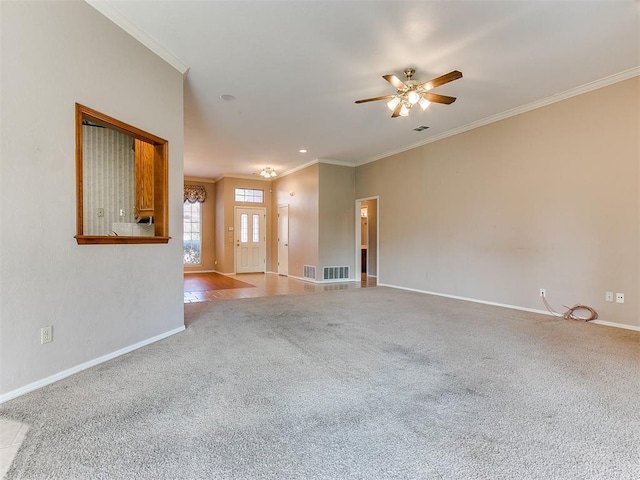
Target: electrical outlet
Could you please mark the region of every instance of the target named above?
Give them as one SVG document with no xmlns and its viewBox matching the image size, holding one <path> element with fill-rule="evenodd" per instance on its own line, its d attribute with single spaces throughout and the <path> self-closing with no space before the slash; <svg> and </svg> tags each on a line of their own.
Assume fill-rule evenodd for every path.
<svg viewBox="0 0 640 480">
<path fill-rule="evenodd" d="M 42 327 L 41 330 L 41 337 L 40 339 L 42 344 L 48 343 L 52 341 L 52 326 L 50 325 L 51 326 Z"/>
<path fill-rule="evenodd" d="M 121 217 L 125 217 L 125 211 L 122 207 L 119 211 L 119 216 Z"/>
<path fill-rule="evenodd" d="M 624 293 L 616 293 L 616 302 L 619 303 L 623 304 L 624 302 Z"/>
<path fill-rule="evenodd" d="M 98 208 L 97 212 L 97 216 L 100 217 L 104 217 L 104 208 Z"/>
<path fill-rule="evenodd" d="M 614 300 L 613 292 L 606 292 L 605 299 L 608 302 L 613 302 Z"/>
<path fill-rule="evenodd" d="M 540 297 L 546 297 L 546 289 L 544 288 L 540 288 L 539 293 Z"/>
</svg>

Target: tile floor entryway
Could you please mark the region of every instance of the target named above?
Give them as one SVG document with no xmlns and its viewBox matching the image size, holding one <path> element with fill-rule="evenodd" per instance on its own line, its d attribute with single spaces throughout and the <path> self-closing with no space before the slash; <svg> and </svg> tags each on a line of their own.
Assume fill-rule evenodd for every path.
<svg viewBox="0 0 640 480">
<path fill-rule="evenodd" d="M 319 292 L 324 291 L 372 287 L 376 287 L 376 278 L 363 275 L 361 281 L 356 281 L 336 283 L 313 283 L 271 273 L 247 273 L 228 276 L 250 284 L 254 287 L 223 289 L 196 292 L 184 291 L 184 303 L 201 302 L 242 298 L 251 298 L 269 296 Z M 198 275 L 198 273 L 185 273 L 185 276 L 191 276 Z"/>
<path fill-rule="evenodd" d="M 29 428 L 28 425 L 15 421 L 4 419 L 0 419 L 0 478 L 4 478 L 20 446 L 24 439 Z"/>
</svg>

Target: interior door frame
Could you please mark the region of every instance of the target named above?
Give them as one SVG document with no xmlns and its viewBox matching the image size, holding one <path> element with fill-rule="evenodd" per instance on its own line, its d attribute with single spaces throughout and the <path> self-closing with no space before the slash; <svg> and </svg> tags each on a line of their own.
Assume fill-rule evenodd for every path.
<svg viewBox="0 0 640 480">
<path fill-rule="evenodd" d="M 288 267 L 289 237 L 289 204 L 284 204 L 282 205 L 278 205 L 277 208 L 276 236 L 278 240 L 277 245 L 277 249 L 276 270 L 278 275 L 288 276 Z M 286 241 L 287 253 L 287 264 L 286 273 L 281 273 L 280 265 L 281 261 L 280 250 L 280 229 L 281 225 L 280 210 L 282 208 L 287 208 L 287 237 Z"/>
<path fill-rule="evenodd" d="M 360 276 L 362 267 L 361 256 L 361 210 L 362 202 L 375 199 L 376 203 L 376 270 L 377 284 L 380 284 L 380 204 L 380 200 L 378 195 L 374 196 L 356 199 L 355 204 L 355 272 L 357 276 Z M 367 260 L 371 254 L 369 246 L 367 249 Z M 356 276 L 355 280 L 360 280 Z M 370 246 L 370 238 L 368 242 Z M 369 270 L 367 267 L 367 273 Z"/>
<path fill-rule="evenodd" d="M 267 224 L 267 211 L 266 207 L 246 205 L 236 205 L 234 208 L 234 240 L 233 245 L 234 267 L 234 273 L 238 274 L 238 268 L 237 264 L 238 258 L 238 248 L 237 243 L 239 240 L 238 236 L 240 227 L 237 223 L 238 214 L 238 210 L 242 209 L 249 210 L 260 210 L 264 215 L 264 226 L 263 230 L 264 238 L 264 247 L 261 251 L 261 254 L 263 262 L 263 267 L 261 271 L 255 273 L 266 273 L 267 270 L 266 265 L 266 261 L 268 245 Z"/>
</svg>

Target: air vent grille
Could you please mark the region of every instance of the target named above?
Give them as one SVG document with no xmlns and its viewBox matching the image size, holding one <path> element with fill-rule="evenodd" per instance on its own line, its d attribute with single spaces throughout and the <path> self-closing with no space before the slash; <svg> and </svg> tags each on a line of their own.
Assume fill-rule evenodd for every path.
<svg viewBox="0 0 640 480">
<path fill-rule="evenodd" d="M 430 127 L 422 125 L 413 129 L 414 131 L 421 132 L 429 128 Z"/>
<path fill-rule="evenodd" d="M 349 271 L 349 266 L 333 266 L 329 267 L 323 267 L 323 280 L 333 280 L 348 279 L 350 278 Z"/>
<path fill-rule="evenodd" d="M 315 280 L 316 278 L 316 267 L 314 266 L 307 265 L 303 265 L 303 278 L 306 278 Z"/>
</svg>

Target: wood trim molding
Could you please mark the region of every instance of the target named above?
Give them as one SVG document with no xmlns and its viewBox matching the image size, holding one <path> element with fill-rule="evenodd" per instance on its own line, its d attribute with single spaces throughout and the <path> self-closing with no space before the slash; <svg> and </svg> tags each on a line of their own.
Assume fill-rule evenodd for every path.
<svg viewBox="0 0 640 480">
<path fill-rule="evenodd" d="M 81 235 L 76 235 L 75 237 L 78 244 L 81 245 L 115 244 L 166 244 L 172 238 L 167 236 L 103 236 Z"/>
<path fill-rule="evenodd" d="M 75 105 L 76 153 L 76 240 L 79 245 L 114 244 L 151 244 L 168 243 L 169 239 L 168 202 L 168 141 L 90 108 L 77 103 Z M 84 191 L 85 187 L 83 173 L 83 119 L 100 126 L 114 130 L 147 144 L 153 146 L 153 160 L 152 179 L 148 179 L 153 187 L 153 210 L 147 214 L 153 216 L 155 236 L 111 236 L 87 235 L 84 231 Z"/>
</svg>

